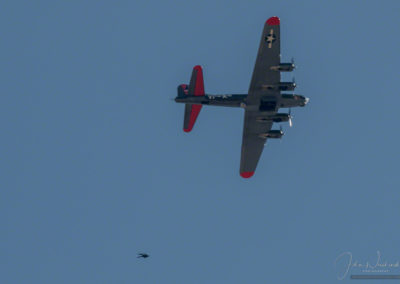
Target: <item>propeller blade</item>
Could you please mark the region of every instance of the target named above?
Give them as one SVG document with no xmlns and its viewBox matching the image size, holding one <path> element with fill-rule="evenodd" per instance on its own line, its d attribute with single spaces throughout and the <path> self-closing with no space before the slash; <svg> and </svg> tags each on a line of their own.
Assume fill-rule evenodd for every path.
<svg viewBox="0 0 400 284">
<path fill-rule="evenodd" d="M 292 92 L 293 96 L 295 94 L 295 90 L 294 90 L 297 86 L 296 82 L 295 77 L 293 77 L 292 82 L 292 83 L 294 86 L 293 91 L 292 89 L 293 93 Z"/>
<path fill-rule="evenodd" d="M 289 125 L 291 128 L 293 124 L 292 123 L 292 118 L 290 116 L 289 121 Z"/>
</svg>

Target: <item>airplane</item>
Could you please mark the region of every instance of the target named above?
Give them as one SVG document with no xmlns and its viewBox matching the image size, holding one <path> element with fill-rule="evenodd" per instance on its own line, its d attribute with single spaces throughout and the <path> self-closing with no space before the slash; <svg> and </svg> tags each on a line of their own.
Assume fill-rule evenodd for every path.
<svg viewBox="0 0 400 284">
<path fill-rule="evenodd" d="M 239 94 L 215 95 L 205 94 L 202 67 L 198 65 L 194 67 L 189 85 L 183 83 L 178 86 L 176 102 L 185 104 L 184 121 L 183 131 L 188 132 L 192 131 L 197 118 L 203 105 L 245 108 L 240 165 L 240 177 L 249 178 L 253 176 L 265 145 L 268 138 L 281 138 L 284 134 L 281 128 L 277 130 L 271 130 L 273 123 L 288 122 L 292 126 L 292 117 L 291 112 L 285 113 L 278 113 L 279 108 L 303 107 L 309 102 L 309 98 L 296 94 L 281 93 L 284 91 L 294 91 L 296 82 L 281 82 L 281 72 L 289 72 L 294 70 L 296 66 L 293 61 L 289 63 L 280 63 L 280 19 L 275 16 L 268 19 L 265 23 L 249 89 L 247 94 Z"/>
</svg>

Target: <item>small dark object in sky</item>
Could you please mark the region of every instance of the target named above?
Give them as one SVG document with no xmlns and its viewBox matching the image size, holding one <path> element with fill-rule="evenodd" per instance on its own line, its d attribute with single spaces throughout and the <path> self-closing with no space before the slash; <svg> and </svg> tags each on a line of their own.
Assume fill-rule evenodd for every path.
<svg viewBox="0 0 400 284">
<path fill-rule="evenodd" d="M 149 255 L 145 253 L 138 253 L 137 259 L 138 258 L 145 258 L 149 257 Z"/>
</svg>

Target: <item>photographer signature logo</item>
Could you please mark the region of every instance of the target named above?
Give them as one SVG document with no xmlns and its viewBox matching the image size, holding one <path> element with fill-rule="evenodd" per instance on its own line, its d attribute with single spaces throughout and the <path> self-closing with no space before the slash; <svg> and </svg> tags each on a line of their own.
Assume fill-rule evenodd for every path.
<svg viewBox="0 0 400 284">
<path fill-rule="evenodd" d="M 388 273 L 400 268 L 400 264 L 399 260 L 393 262 L 389 262 L 382 258 L 380 251 L 378 250 L 376 253 L 376 261 L 370 262 L 364 262 L 354 259 L 351 252 L 344 252 L 337 257 L 335 261 L 335 264 L 337 272 L 337 279 L 342 280 L 354 269 L 361 270 L 362 273 Z"/>
</svg>

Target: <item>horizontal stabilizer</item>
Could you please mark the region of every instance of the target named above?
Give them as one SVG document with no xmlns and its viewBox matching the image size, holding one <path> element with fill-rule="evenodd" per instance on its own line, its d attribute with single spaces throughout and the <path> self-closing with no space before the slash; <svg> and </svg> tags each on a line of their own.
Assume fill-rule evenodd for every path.
<svg viewBox="0 0 400 284">
<path fill-rule="evenodd" d="M 184 95 L 195 96 L 205 96 L 204 87 L 203 75 L 201 66 L 198 65 L 193 68 L 193 70 L 189 86 L 187 90 L 183 87 L 188 85 L 180 85 L 178 88 L 178 97 L 179 95 L 179 87 L 182 86 L 182 91 Z M 184 131 L 189 132 L 193 129 L 194 125 L 202 107 L 202 105 L 188 104 L 185 105 L 184 124 Z"/>
<path fill-rule="evenodd" d="M 197 118 L 199 114 L 202 107 L 202 105 L 198 105 L 186 104 L 185 107 L 184 127 L 184 129 L 185 132 L 190 132 L 193 128 Z"/>
</svg>

